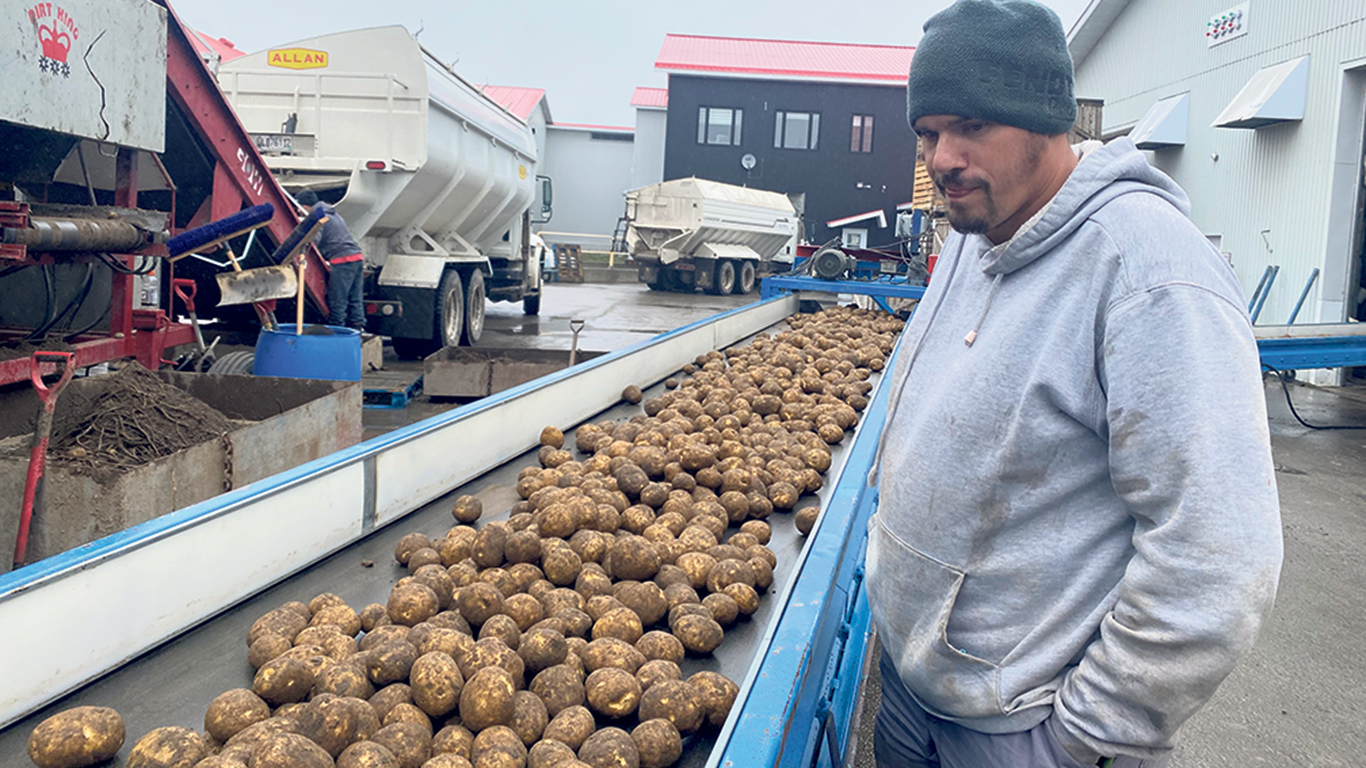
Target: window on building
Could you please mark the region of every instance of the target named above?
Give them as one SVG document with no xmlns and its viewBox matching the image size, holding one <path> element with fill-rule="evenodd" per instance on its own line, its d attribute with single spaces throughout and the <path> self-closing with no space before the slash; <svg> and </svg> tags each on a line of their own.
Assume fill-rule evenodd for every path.
<svg viewBox="0 0 1366 768">
<path fill-rule="evenodd" d="M 868 153 L 872 152 L 874 117 L 870 115 L 856 115 L 852 116 L 851 152 L 860 153 Z"/>
<path fill-rule="evenodd" d="M 817 149 L 820 117 L 819 113 L 776 111 L 774 148 L 813 150 Z"/>
<path fill-rule="evenodd" d="M 741 134 L 743 109 L 708 107 L 699 107 L 697 143 L 702 144 L 740 146 Z"/>
</svg>

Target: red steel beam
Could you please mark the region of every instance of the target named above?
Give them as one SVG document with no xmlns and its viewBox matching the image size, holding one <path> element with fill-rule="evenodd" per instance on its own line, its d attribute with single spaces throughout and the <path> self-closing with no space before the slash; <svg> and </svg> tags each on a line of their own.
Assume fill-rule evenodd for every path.
<svg viewBox="0 0 1366 768">
<path fill-rule="evenodd" d="M 214 184 L 213 219 L 237 212 L 242 201 L 252 205 L 271 203 L 275 209 L 275 217 L 266 227 L 278 243 L 283 241 L 297 225 L 300 219 L 292 203 L 270 173 L 253 141 L 232 110 L 216 81 L 189 41 L 186 30 L 167 0 L 154 0 L 168 10 L 167 71 L 168 91 L 192 127 L 197 131 L 217 163 Z M 308 265 L 305 281 L 307 291 L 315 309 L 327 316 L 326 287 L 327 267 L 314 247 L 310 246 L 305 252 Z M 220 191 L 225 191 L 229 186 L 237 197 L 220 200 Z M 220 188 L 220 172 L 225 186 Z"/>
</svg>

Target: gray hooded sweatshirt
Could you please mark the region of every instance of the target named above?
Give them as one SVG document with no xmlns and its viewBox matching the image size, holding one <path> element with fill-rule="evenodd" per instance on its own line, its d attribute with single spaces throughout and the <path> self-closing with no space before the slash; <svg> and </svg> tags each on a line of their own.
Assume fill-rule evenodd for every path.
<svg viewBox="0 0 1366 768">
<path fill-rule="evenodd" d="M 903 336 L 878 470 L 880 504 L 868 527 L 867 586 L 874 621 L 905 685 L 927 712 L 979 731 L 1000 734 L 1030 729 L 1054 715 L 1049 729 L 1074 756 L 1160 756 L 1170 749 L 1179 726 L 1207 701 L 1254 639 L 1274 600 L 1282 556 L 1279 510 L 1258 357 L 1241 289 L 1230 267 L 1188 218 L 1188 199 L 1171 179 L 1151 167 L 1127 138 L 1089 151 L 1048 207 L 1011 240 L 996 247 L 983 235 L 950 236 L 925 296 Z"/>
</svg>

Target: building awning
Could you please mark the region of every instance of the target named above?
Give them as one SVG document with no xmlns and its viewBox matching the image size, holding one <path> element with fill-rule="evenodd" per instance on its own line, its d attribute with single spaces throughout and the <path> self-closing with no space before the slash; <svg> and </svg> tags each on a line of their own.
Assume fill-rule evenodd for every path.
<svg viewBox="0 0 1366 768">
<path fill-rule="evenodd" d="M 1139 149 L 1149 150 L 1184 145 L 1186 141 L 1187 126 L 1189 115 L 1189 91 L 1159 100 L 1149 109 L 1130 132 L 1129 136 Z"/>
<path fill-rule="evenodd" d="M 1309 56 L 1306 56 L 1262 69 L 1255 74 L 1212 124 L 1216 127 L 1254 129 L 1281 122 L 1302 120 L 1304 116 L 1309 70 Z"/>
<path fill-rule="evenodd" d="M 887 224 L 885 212 L 881 209 L 871 211 L 844 218 L 828 221 L 827 226 L 832 228 L 843 227 L 858 222 L 867 220 L 868 221 L 876 220 L 878 227 L 885 228 Z"/>
</svg>

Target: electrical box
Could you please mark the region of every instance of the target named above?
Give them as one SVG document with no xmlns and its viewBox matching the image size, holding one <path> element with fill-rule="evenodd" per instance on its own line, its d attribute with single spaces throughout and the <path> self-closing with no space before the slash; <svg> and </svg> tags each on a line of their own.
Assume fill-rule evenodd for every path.
<svg viewBox="0 0 1366 768">
<path fill-rule="evenodd" d="M 51 2 L 6 3 L 0 6 L 0 78 L 5 84 L 5 98 L 0 100 L 0 121 L 161 153 L 164 149 L 165 136 L 167 11 L 147 0 L 58 0 Z"/>
<path fill-rule="evenodd" d="M 1246 35 L 1248 30 L 1248 13 L 1249 3 L 1245 2 L 1211 17 L 1207 22 L 1206 33 L 1207 46 L 1211 48 Z"/>
</svg>

